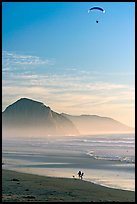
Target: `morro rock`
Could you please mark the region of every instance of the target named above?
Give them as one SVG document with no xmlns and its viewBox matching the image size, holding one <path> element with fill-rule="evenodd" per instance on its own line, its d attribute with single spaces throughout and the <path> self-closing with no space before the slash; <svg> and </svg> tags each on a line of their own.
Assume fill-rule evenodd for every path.
<svg viewBox="0 0 137 204">
<path fill-rule="evenodd" d="M 25 132 L 25 134 L 29 133 L 29 134 L 46 135 L 78 135 L 79 133 L 73 122 L 64 116 L 51 110 L 51 108 L 47 106 L 40 102 L 36 101 L 26 98 L 22 98 L 17 101 L 6 108 L 4 112 L 2 114 L 2 123 L 3 131 L 9 130 L 12 131 L 20 131 Z"/>
</svg>

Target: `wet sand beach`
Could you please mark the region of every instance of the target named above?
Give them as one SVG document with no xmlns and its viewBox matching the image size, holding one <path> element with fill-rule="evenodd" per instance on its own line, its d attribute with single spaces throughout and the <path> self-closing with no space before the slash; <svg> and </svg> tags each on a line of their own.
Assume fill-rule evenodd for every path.
<svg viewBox="0 0 137 204">
<path fill-rule="evenodd" d="M 75 178 L 62 178 L 42 176 L 34 175 L 35 174 L 20 173 L 15 171 L 7 170 L 2 169 L 2 202 L 59 202 L 113 202 L 135 202 L 135 192 L 131 191 L 121 190 L 105 187 L 82 180 Z"/>
</svg>

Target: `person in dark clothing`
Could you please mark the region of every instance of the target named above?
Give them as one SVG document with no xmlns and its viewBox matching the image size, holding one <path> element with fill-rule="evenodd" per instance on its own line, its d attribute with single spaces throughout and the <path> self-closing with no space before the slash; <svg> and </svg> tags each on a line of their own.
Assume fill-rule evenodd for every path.
<svg viewBox="0 0 137 204">
<path fill-rule="evenodd" d="M 81 171 L 79 171 L 78 174 L 79 178 L 81 178 Z"/>
<path fill-rule="evenodd" d="M 82 180 L 83 178 L 84 173 L 82 172 L 80 177 L 81 177 Z"/>
</svg>

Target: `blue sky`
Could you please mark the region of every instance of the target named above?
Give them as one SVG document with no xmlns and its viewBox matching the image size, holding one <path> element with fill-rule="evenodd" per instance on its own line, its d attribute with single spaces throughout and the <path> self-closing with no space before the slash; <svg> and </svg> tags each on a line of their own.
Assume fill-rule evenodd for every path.
<svg viewBox="0 0 137 204">
<path fill-rule="evenodd" d="M 3 95 L 2 99 L 3 105 L 3 110 L 10 104 L 19 98 L 26 97 L 41 101 L 45 104 L 50 106 L 54 110 L 58 112 L 64 112 L 75 115 L 84 114 L 94 114 L 111 117 L 133 127 L 134 125 L 134 97 L 135 59 L 135 2 L 13 2 L 2 2 L 2 37 L 3 63 L 2 61 Z M 105 9 L 105 13 L 91 11 L 93 12 L 88 13 L 88 9 L 94 6 L 99 6 Z M 94 21 L 99 20 L 98 24 Z"/>
</svg>

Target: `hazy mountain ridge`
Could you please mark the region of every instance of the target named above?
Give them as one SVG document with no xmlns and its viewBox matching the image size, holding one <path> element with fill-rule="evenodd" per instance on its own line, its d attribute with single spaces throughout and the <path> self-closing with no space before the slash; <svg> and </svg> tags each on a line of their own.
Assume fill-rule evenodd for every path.
<svg viewBox="0 0 137 204">
<path fill-rule="evenodd" d="M 124 132 L 133 132 L 134 130 L 134 129 L 125 125 L 118 121 L 113 119 L 113 118 L 106 117 L 102 117 L 97 115 L 86 115 L 74 116 L 67 114 L 63 113 L 61 114 L 71 120 L 78 129 L 81 134 L 101 133 L 108 133 L 115 132 L 113 133 L 119 132 L 117 133 Z"/>
<path fill-rule="evenodd" d="M 16 132 L 18 130 L 24 134 L 48 135 L 81 135 L 98 133 L 125 132 L 131 132 L 134 130 L 133 129 L 111 118 L 107 117 L 101 117 L 97 115 L 85 115 L 75 116 L 69 115 L 64 113 L 60 114 L 56 112 L 52 111 L 50 107 L 45 105 L 42 103 L 31 99 L 25 98 L 21 98 L 14 103 L 8 106 L 2 114 L 2 123 L 3 131 L 7 131 L 7 128 Z"/>
<path fill-rule="evenodd" d="M 26 98 L 22 98 L 6 108 L 4 112 L 2 113 L 2 117 L 3 127 L 9 128 L 12 129 L 18 129 L 20 128 L 25 129 L 30 132 L 31 132 L 31 130 L 38 133 L 38 134 L 43 131 L 43 134 L 62 135 L 78 135 L 79 133 L 77 129 L 71 121 L 62 115 L 55 112 L 50 109 L 50 107 L 44 105 L 43 103 L 32 100 Z"/>
</svg>

